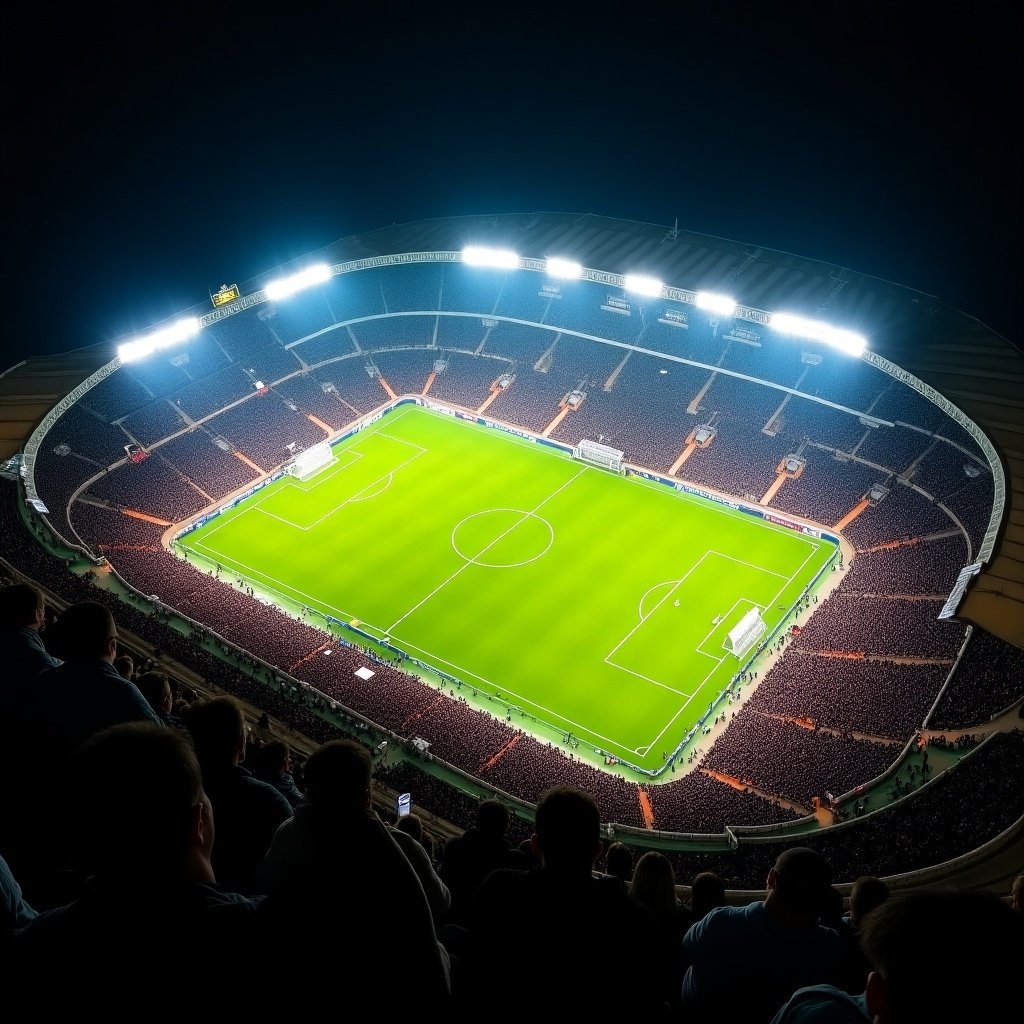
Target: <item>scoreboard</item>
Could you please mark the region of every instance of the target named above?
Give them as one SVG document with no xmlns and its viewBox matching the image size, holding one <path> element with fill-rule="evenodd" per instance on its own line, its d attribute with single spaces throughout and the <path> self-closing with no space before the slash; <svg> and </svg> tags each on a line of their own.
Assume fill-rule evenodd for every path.
<svg viewBox="0 0 1024 1024">
<path fill-rule="evenodd" d="M 237 284 L 228 285 L 223 284 L 217 292 L 211 294 L 211 299 L 214 307 L 221 307 L 239 298 L 240 292 Z"/>
</svg>

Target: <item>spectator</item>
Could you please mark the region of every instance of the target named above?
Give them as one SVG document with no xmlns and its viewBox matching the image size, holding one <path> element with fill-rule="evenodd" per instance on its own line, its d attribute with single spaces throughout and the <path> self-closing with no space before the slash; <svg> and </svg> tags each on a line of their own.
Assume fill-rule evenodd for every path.
<svg viewBox="0 0 1024 1024">
<path fill-rule="evenodd" d="M 860 942 L 860 930 L 868 914 L 887 900 L 890 894 L 889 886 L 881 879 L 871 874 L 857 877 L 850 889 L 849 912 L 843 919 L 843 928 L 837 930 L 846 945 L 846 978 L 842 985 L 848 993 L 857 994 L 863 991 L 870 965 L 864 955 Z"/>
<path fill-rule="evenodd" d="M 204 999 L 228 995 L 237 990 L 237 978 L 228 960 L 252 923 L 256 903 L 217 887 L 211 864 L 214 830 L 211 806 L 203 790 L 199 764 L 186 738 L 179 732 L 147 723 L 130 723 L 99 732 L 73 756 L 71 780 L 75 795 L 75 846 L 91 879 L 78 899 L 68 905 L 43 913 L 14 936 L 11 974 L 31 993 L 36 1014 L 46 1015 L 49 1010 L 107 1003 L 115 992 L 119 1001 L 153 995 L 152 966 L 174 962 L 185 949 L 196 964 L 218 964 L 217 970 L 204 971 Z M 182 1004 L 195 998 L 191 985 L 165 985 L 160 992 L 161 1007 L 177 997 Z"/>
<path fill-rule="evenodd" d="M 440 926 L 451 906 L 451 897 L 449 889 L 436 872 L 428 850 L 423 842 L 422 821 L 417 815 L 411 813 L 399 818 L 395 825 L 387 825 L 393 838 L 405 854 L 416 873 L 427 897 L 436 928 Z"/>
<path fill-rule="evenodd" d="M 32 584 L 20 583 L 0 588 L 0 648 L 4 653 L 5 670 L 0 685 L 0 721 L 6 724 L 16 721 L 24 702 L 29 684 L 42 670 L 58 666 L 60 662 L 47 652 L 40 635 L 45 619 L 45 604 L 42 592 Z"/>
<path fill-rule="evenodd" d="M 123 654 L 115 658 L 113 664 L 115 669 L 122 678 L 129 680 L 133 680 L 134 674 L 134 662 L 132 656 L 127 654 Z"/>
<path fill-rule="evenodd" d="M 159 718 L 133 683 L 121 677 L 113 667 L 117 646 L 117 629 L 110 611 L 103 605 L 93 602 L 82 602 L 67 609 L 58 619 L 53 629 L 53 640 L 64 663 L 58 667 L 47 669 L 37 676 L 25 706 L 23 739 L 31 746 L 46 750 L 48 761 L 68 755 L 93 734 L 112 725 L 134 721 L 147 721 L 161 725 Z"/>
<path fill-rule="evenodd" d="M 659 985 L 648 983 L 649 953 L 657 934 L 651 910 L 622 891 L 620 880 L 594 874 L 594 864 L 602 851 L 599 813 L 592 796 L 565 786 L 546 791 L 537 805 L 533 840 L 541 865 L 528 871 L 501 868 L 490 873 L 477 890 L 473 902 L 463 995 L 472 1004 L 491 993 L 493 1005 L 494 965 L 498 965 L 507 978 L 529 978 L 536 992 L 563 993 L 574 1017 L 581 1019 L 609 1019 L 619 1014 L 630 1019 L 664 1019 L 668 1010 Z M 614 936 L 614 963 L 596 979 L 593 942 L 603 935 Z M 521 1007 L 508 1005 L 501 1017 L 521 1016 Z M 582 940 L 575 940 L 565 932 L 569 925 Z"/>
<path fill-rule="evenodd" d="M 768 1021 L 798 986 L 839 981 L 844 947 L 835 932 L 818 924 L 823 900 L 832 880 L 828 863 L 820 853 L 805 847 L 792 847 L 779 855 L 768 875 L 766 898 L 743 907 L 720 906 L 688 930 L 683 943 L 691 961 L 682 986 L 682 1008 L 689 1022 L 717 1020 L 726 1004 L 735 1020 Z M 744 985 L 736 985 L 736 963 L 742 966 Z"/>
<path fill-rule="evenodd" d="M 1005 1019 L 1015 1001 L 1020 962 L 1024 962 L 1024 924 L 998 898 L 983 892 L 952 889 L 920 889 L 894 895 L 875 908 L 865 919 L 861 932 L 862 947 L 872 968 L 863 992 L 854 996 L 826 984 L 797 989 L 774 1017 L 772 1024 L 906 1024 L 920 1020 L 922 1003 L 941 993 L 942 1014 L 950 1019 L 986 1021 Z"/>
<path fill-rule="evenodd" d="M 608 846 L 605 855 L 605 868 L 608 875 L 619 879 L 623 886 L 624 890 L 628 891 L 633 874 L 633 853 L 630 847 L 621 842 L 614 842 Z"/>
<path fill-rule="evenodd" d="M 466 924 L 472 899 L 481 882 L 492 871 L 499 868 L 513 868 L 523 870 L 532 866 L 530 859 L 521 852 L 510 848 L 506 838 L 510 823 L 509 813 L 505 805 L 496 799 L 488 799 L 481 802 L 477 810 L 475 823 L 460 836 L 450 839 L 445 846 L 439 873 L 451 892 L 451 908 L 448 919 L 449 923 L 460 925 Z"/>
<path fill-rule="evenodd" d="M 241 707 L 233 697 L 218 697 L 191 705 L 188 709 L 185 721 L 192 738 L 203 773 L 203 784 L 213 806 L 217 821 L 217 845 L 213 857 L 213 868 L 225 887 L 249 894 L 254 893 L 254 873 L 269 848 L 279 825 L 291 816 L 292 809 L 285 797 L 272 786 L 255 778 L 241 763 L 245 755 L 247 732 Z"/>
<path fill-rule="evenodd" d="M 151 670 L 140 674 L 134 682 L 151 707 L 157 714 L 165 725 L 181 728 L 185 727 L 179 716 L 173 714 L 173 695 L 170 681 L 166 673 L 159 671 Z"/>
<path fill-rule="evenodd" d="M 291 750 L 285 741 L 275 739 L 266 742 L 255 753 L 252 764 L 252 771 L 256 778 L 272 786 L 285 797 L 293 810 L 305 797 L 297 785 L 291 772 L 292 766 Z"/>
<path fill-rule="evenodd" d="M 319 747 L 305 763 L 308 801 L 297 806 L 294 816 L 279 829 L 260 871 L 261 887 L 271 895 L 267 905 L 281 926 L 292 932 L 320 935 L 325 920 L 336 919 L 362 923 L 378 921 L 387 932 L 383 950 L 370 940 L 363 928 L 334 928 L 331 943 L 308 943 L 304 951 L 304 968 L 313 976 L 336 977 L 341 970 L 345 984 L 357 984 L 368 992 L 381 992 L 394 985 L 394 971 L 401 971 L 402 983 L 416 993 L 420 1010 L 440 1010 L 448 1003 L 450 991 L 448 955 L 437 940 L 428 900 L 412 866 L 390 830 L 371 809 L 371 757 L 368 750 L 353 740 L 334 740 Z"/>
<path fill-rule="evenodd" d="M 691 885 L 690 902 L 691 925 L 701 920 L 713 909 L 726 904 L 725 894 L 726 890 L 724 880 L 714 872 L 704 871 L 695 876 Z"/>
<path fill-rule="evenodd" d="M 648 851 L 641 856 L 636 865 L 629 890 L 631 896 L 649 908 L 654 916 L 658 937 L 651 949 L 652 959 L 651 983 L 661 983 L 663 999 L 674 1011 L 678 1009 L 682 981 L 686 964 L 682 955 L 682 940 L 686 930 L 687 917 L 682 914 L 682 906 L 677 895 L 675 877 L 671 861 L 660 851 Z"/>
<path fill-rule="evenodd" d="M 36 911 L 24 901 L 21 888 L 4 858 L 0 855 L 0 951 L 4 947 L 14 930 L 26 926 L 38 916 Z"/>
</svg>

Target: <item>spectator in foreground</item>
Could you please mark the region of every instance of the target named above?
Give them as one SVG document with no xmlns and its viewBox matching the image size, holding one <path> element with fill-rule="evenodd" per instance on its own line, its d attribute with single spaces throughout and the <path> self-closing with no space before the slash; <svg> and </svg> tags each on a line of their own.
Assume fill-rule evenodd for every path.
<svg viewBox="0 0 1024 1024">
<path fill-rule="evenodd" d="M 127 654 L 122 654 L 115 658 L 113 664 L 115 669 L 122 678 L 134 681 L 135 668 L 133 658 Z"/>
<path fill-rule="evenodd" d="M 512 849 L 506 839 L 510 822 L 508 808 L 497 799 L 486 799 L 479 804 L 474 824 L 460 836 L 449 839 L 444 848 L 439 873 L 451 892 L 451 908 L 448 918 L 449 923 L 465 926 L 473 897 L 482 880 L 493 870 L 500 868 L 514 868 L 523 870 L 533 866 L 531 859 L 517 849 Z"/>
<path fill-rule="evenodd" d="M 245 756 L 247 732 L 241 707 L 235 699 L 225 696 L 199 702 L 188 707 L 185 722 L 193 741 L 202 771 L 204 788 L 213 806 L 217 822 L 217 845 L 213 855 L 213 866 L 219 880 L 229 889 L 254 895 L 255 871 L 267 852 L 279 826 L 292 815 L 292 809 L 285 797 L 272 786 L 255 778 L 241 763 Z"/>
<path fill-rule="evenodd" d="M 292 764 L 291 752 L 287 743 L 277 738 L 265 742 L 255 753 L 252 763 L 252 771 L 256 778 L 272 786 L 284 796 L 293 810 L 304 800 L 305 796 L 298 787 L 291 772 Z"/>
<path fill-rule="evenodd" d="M 49 1010 L 106 1005 L 114 998 L 121 1007 L 136 998 L 154 998 L 152 966 L 176 962 L 185 950 L 192 962 L 217 969 L 203 969 L 203 998 L 236 996 L 238 962 L 231 962 L 253 923 L 256 903 L 217 887 L 211 864 L 214 830 L 211 806 L 203 790 L 199 764 L 184 734 L 145 722 L 120 725 L 97 734 L 73 756 L 70 780 L 74 790 L 76 847 L 90 878 L 81 896 L 71 904 L 45 912 L 15 934 L 8 968 L 24 993 L 31 993 L 33 1012 L 44 1017 Z M 195 999 L 193 987 L 180 980 L 159 989 L 161 1008 L 177 997 L 181 1004 Z"/>
<path fill-rule="evenodd" d="M 165 672 L 154 670 L 150 670 L 139 675 L 135 683 L 146 700 L 165 725 L 178 728 L 185 728 L 179 716 L 173 714 L 173 694 L 169 678 Z"/>
<path fill-rule="evenodd" d="M 135 721 L 163 724 L 133 682 L 120 676 L 113 666 L 117 651 L 117 629 L 109 609 L 97 602 L 82 602 L 68 608 L 57 620 L 53 628 L 53 641 L 64 664 L 41 672 L 35 679 L 25 706 L 23 739 L 30 745 L 44 748 L 49 762 L 69 754 L 95 733 L 112 725 Z"/>
<path fill-rule="evenodd" d="M 619 879 L 625 890 L 628 890 L 633 874 L 633 853 L 631 848 L 622 842 L 615 842 L 609 845 L 605 853 L 605 870 L 607 875 Z"/>
<path fill-rule="evenodd" d="M 345 922 L 304 947 L 303 968 L 310 976 L 337 979 L 343 988 L 377 994 L 394 987 L 397 973 L 403 986 L 416 993 L 417 1007 L 428 1015 L 447 1006 L 450 994 L 448 954 L 437 939 L 429 904 L 421 883 L 391 829 L 371 810 L 371 752 L 353 740 L 333 740 L 319 747 L 306 761 L 307 801 L 297 806 L 294 816 L 280 827 L 260 872 L 261 888 L 269 894 L 268 908 L 282 933 L 322 936 L 325 921 Z M 372 942 L 373 922 L 380 922 L 381 943 Z"/>
<path fill-rule="evenodd" d="M 863 952 L 860 941 L 860 930 L 869 913 L 885 902 L 891 896 L 888 884 L 876 876 L 860 876 L 852 884 L 849 899 L 849 912 L 843 919 L 844 928 L 838 932 L 846 945 L 846 977 L 842 984 L 848 993 L 855 994 L 862 992 L 871 967 Z"/>
<path fill-rule="evenodd" d="M 799 988 L 777 1013 L 771 1024 L 915 1024 L 921 1019 L 922 1007 L 940 999 L 943 1018 L 961 1021 L 992 1021 L 1007 1018 L 1016 1000 L 1020 965 L 1024 960 L 1024 923 L 1000 899 L 985 892 L 939 888 L 913 890 L 891 896 L 866 916 L 861 929 L 861 945 L 871 966 L 864 991 L 854 996 L 828 984 Z"/>
<path fill-rule="evenodd" d="M 0 953 L 14 930 L 25 926 L 38 916 L 36 911 L 24 901 L 21 888 L 4 858 L 0 855 Z"/>
<path fill-rule="evenodd" d="M 818 923 L 822 905 L 832 880 L 828 861 L 818 852 L 806 847 L 793 847 L 780 854 L 768 875 L 766 898 L 742 907 L 723 906 L 713 910 L 688 930 L 683 942 L 690 964 L 682 985 L 682 1010 L 690 1023 L 717 1021 L 726 1005 L 733 1019 L 753 1022 L 768 1021 L 798 987 L 822 983 L 837 984 L 841 979 L 844 949 L 838 934 Z M 737 984 L 737 970 L 742 970 L 743 985 Z"/>
<path fill-rule="evenodd" d="M 686 930 L 687 919 L 682 912 L 682 905 L 677 895 L 675 876 L 671 861 L 660 851 L 647 851 L 637 862 L 629 889 L 630 895 L 649 908 L 654 916 L 658 937 L 651 949 L 652 963 L 652 979 L 661 978 L 662 992 L 667 1003 L 675 1009 L 679 1005 L 681 985 L 686 964 L 682 956 L 682 940 Z"/>
<path fill-rule="evenodd" d="M 599 811 L 591 795 L 572 788 L 560 787 L 544 792 L 536 808 L 533 842 L 541 865 L 528 871 L 497 869 L 487 876 L 474 896 L 465 970 L 460 977 L 460 999 L 471 1005 L 487 1005 L 489 1018 L 520 1019 L 523 1008 L 513 1000 L 500 1004 L 507 978 L 527 978 L 536 992 L 553 993 L 560 1008 L 569 1009 L 574 1019 L 667 1019 L 668 1008 L 659 985 L 650 976 L 650 949 L 658 937 L 652 911 L 624 892 L 619 880 L 595 873 L 594 866 L 602 851 Z M 594 950 L 601 936 L 609 937 L 607 949 Z M 603 969 L 597 954 L 610 960 Z"/>
<path fill-rule="evenodd" d="M 45 604 L 42 592 L 32 584 L 18 583 L 0 588 L 0 648 L 4 653 L 4 671 L 0 680 L 0 721 L 6 725 L 16 721 L 31 682 L 44 669 L 57 667 L 61 663 L 46 650 L 40 634 L 45 618 Z"/>
</svg>

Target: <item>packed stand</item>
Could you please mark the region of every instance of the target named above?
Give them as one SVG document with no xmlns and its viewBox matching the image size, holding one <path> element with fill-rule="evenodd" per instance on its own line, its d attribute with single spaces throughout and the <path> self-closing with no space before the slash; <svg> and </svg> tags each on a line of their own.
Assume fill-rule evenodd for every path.
<svg viewBox="0 0 1024 1024">
<path fill-rule="evenodd" d="M 976 626 L 957 669 L 927 725 L 933 729 L 953 729 L 985 722 L 1024 698 L 1024 651 Z"/>
</svg>

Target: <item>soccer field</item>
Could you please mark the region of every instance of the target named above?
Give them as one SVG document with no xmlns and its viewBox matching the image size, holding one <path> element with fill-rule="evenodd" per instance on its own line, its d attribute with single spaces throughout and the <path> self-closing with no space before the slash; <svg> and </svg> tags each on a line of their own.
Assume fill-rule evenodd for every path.
<svg viewBox="0 0 1024 1024">
<path fill-rule="evenodd" d="M 349 622 L 486 695 L 501 694 L 490 706 L 503 717 L 511 707 L 512 723 L 549 738 L 553 729 L 640 768 L 657 771 L 742 665 L 722 647 L 728 632 L 756 605 L 772 630 L 835 551 L 833 544 L 652 482 L 588 467 L 549 447 L 411 405 L 403 405 L 334 448 L 339 461 L 304 483 L 287 475 L 180 539 L 194 563 L 218 563 L 284 605 L 304 604 L 322 613 Z M 529 715 L 549 729 L 535 729 Z"/>
</svg>

